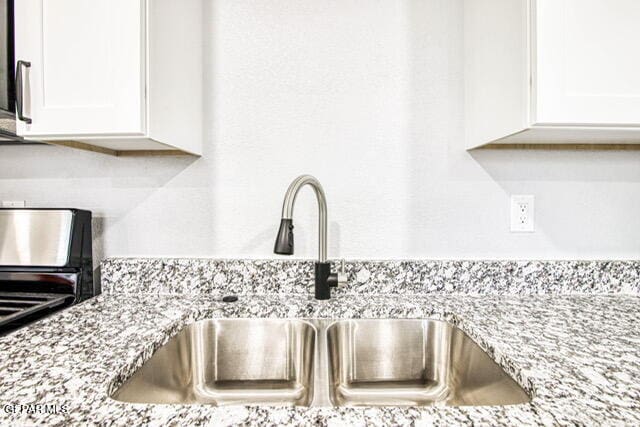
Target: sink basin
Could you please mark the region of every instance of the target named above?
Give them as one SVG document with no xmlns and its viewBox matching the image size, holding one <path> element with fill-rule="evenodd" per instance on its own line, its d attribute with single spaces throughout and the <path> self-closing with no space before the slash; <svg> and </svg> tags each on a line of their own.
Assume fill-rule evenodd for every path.
<svg viewBox="0 0 640 427">
<path fill-rule="evenodd" d="M 360 406 L 401 405 L 424 406 L 509 405 L 529 402 L 530 398 L 520 386 L 472 340 L 461 330 L 447 322 L 434 320 L 384 320 L 352 320 L 338 321 L 328 327 L 327 335 L 330 400 L 335 406 Z"/>
<path fill-rule="evenodd" d="M 472 340 L 454 325 L 439 320 L 339 320 L 321 319 L 299 320 L 277 319 L 209 319 L 190 324 L 156 351 L 133 375 L 112 394 L 112 399 L 132 403 L 237 405 L 315 406 L 417 406 L 506 405 L 530 402 L 530 398 L 521 387 Z"/>
<path fill-rule="evenodd" d="M 313 375 L 315 343 L 315 328 L 308 322 L 296 320 L 260 319 L 213 319 L 196 322 L 186 327 L 162 347 L 127 381 L 113 393 L 112 398 L 129 403 L 165 403 L 227 405 L 232 404 L 309 405 L 313 395 Z"/>
</svg>

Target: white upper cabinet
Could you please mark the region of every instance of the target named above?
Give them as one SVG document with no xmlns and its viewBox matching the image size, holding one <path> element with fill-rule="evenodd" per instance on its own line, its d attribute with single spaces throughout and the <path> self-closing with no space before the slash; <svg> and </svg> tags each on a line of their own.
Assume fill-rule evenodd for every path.
<svg viewBox="0 0 640 427">
<path fill-rule="evenodd" d="M 465 120 L 467 147 L 473 148 L 489 144 L 636 144 L 640 143 L 640 26 L 640 0 L 465 0 Z"/>
<path fill-rule="evenodd" d="M 16 63 L 21 68 L 23 92 L 23 115 L 31 119 L 31 123 L 18 121 L 18 133 L 27 138 L 54 142 L 112 153 L 166 150 L 200 154 L 202 142 L 202 0 L 171 1 L 164 0 L 21 0 L 15 3 L 15 27 Z"/>
<path fill-rule="evenodd" d="M 591 124 L 624 125 L 640 123 L 640 0 L 538 0 L 535 4 L 535 65 L 534 74 L 536 85 L 536 122 L 543 124 Z"/>
<path fill-rule="evenodd" d="M 145 84 L 144 75 L 144 46 L 142 46 L 144 27 L 142 2 L 134 0 L 109 0 L 97 1 L 75 0 L 21 0 L 16 3 L 17 28 L 16 43 L 17 51 L 16 58 L 30 62 L 27 79 L 29 89 L 25 97 L 25 115 L 32 119 L 31 126 L 19 121 L 24 136 L 87 135 L 118 133 L 123 134 L 143 134 L 145 129 L 143 105 Z"/>
</svg>

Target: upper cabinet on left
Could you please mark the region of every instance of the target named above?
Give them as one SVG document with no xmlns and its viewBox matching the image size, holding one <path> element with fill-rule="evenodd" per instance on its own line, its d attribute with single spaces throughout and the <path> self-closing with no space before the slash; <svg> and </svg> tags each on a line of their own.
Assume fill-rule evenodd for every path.
<svg viewBox="0 0 640 427">
<path fill-rule="evenodd" d="M 91 149 L 112 154 L 179 152 L 200 155 L 202 150 L 203 0 L 21 0 L 15 2 L 15 58 L 22 89 L 22 115 L 32 120 L 18 120 L 17 133 L 26 138 Z"/>
</svg>

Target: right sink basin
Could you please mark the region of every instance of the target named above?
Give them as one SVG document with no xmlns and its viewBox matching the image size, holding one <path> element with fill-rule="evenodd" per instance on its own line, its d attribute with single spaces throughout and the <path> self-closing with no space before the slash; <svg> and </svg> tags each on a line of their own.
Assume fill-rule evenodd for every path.
<svg viewBox="0 0 640 427">
<path fill-rule="evenodd" d="M 378 320 L 347 320 L 334 322 L 327 330 L 330 399 L 335 406 L 431 406 L 504 405 L 526 403 L 531 400 L 526 392 L 464 332 L 450 323 L 436 320 L 416 320 L 382 319 Z"/>
</svg>

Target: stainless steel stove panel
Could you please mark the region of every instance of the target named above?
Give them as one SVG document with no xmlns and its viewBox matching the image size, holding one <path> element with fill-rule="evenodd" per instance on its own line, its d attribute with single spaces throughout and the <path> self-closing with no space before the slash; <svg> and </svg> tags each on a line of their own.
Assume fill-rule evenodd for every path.
<svg viewBox="0 0 640 427">
<path fill-rule="evenodd" d="M 73 215 L 70 210 L 25 210 L 8 210 L 0 211 L 0 266 L 45 266 L 60 267 L 65 265 L 68 261 Z"/>
</svg>

